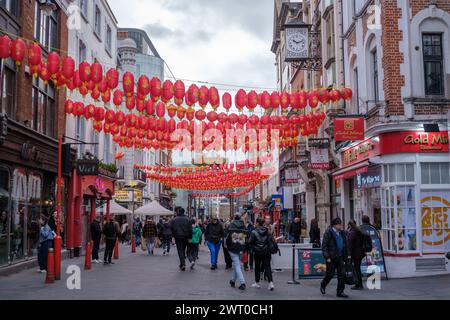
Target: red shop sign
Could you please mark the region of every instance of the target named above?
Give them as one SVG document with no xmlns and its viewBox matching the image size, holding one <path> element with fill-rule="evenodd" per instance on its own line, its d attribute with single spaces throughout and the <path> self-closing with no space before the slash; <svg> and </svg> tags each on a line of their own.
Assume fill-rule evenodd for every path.
<svg viewBox="0 0 450 320">
<path fill-rule="evenodd" d="M 334 127 L 335 141 L 360 141 L 365 139 L 365 123 L 364 118 L 335 118 L 334 121 Z"/>
<path fill-rule="evenodd" d="M 342 152 L 342 156 L 343 166 L 341 167 L 346 167 L 366 160 L 376 156 L 380 155 L 380 145 L 378 136 L 373 138 L 368 139 Z"/>
<path fill-rule="evenodd" d="M 418 132 L 411 131 L 413 132 L 393 132 L 380 135 L 380 149 L 382 154 L 411 153 L 449 153 L 449 132 L 432 133 Z"/>
</svg>

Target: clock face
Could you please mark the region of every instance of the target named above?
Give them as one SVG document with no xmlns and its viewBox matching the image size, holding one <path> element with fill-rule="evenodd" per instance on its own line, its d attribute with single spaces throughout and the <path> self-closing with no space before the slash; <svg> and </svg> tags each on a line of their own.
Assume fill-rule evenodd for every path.
<svg viewBox="0 0 450 320">
<path fill-rule="evenodd" d="M 309 33 L 308 29 L 304 28 L 296 28 L 292 29 L 287 29 L 285 34 L 286 50 L 286 60 L 293 60 L 304 59 L 308 58 L 309 54 L 309 43 L 308 39 Z"/>
<path fill-rule="evenodd" d="M 302 34 L 298 33 L 293 33 L 287 37 L 287 44 L 290 51 L 297 53 L 303 52 L 306 48 L 306 43 L 307 45 L 306 39 Z"/>
</svg>

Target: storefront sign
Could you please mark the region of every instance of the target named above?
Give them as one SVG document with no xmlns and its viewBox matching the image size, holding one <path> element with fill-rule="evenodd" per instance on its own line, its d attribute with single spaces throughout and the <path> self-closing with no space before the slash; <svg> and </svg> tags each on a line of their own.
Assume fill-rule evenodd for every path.
<svg viewBox="0 0 450 320">
<path fill-rule="evenodd" d="M 450 226 L 449 228 L 450 221 L 449 217 L 450 209 L 450 191 L 434 191 L 427 191 L 422 193 L 421 205 L 422 207 L 422 244 L 424 253 L 443 252 L 448 252 L 450 247 Z"/>
<path fill-rule="evenodd" d="M 133 202 L 133 191 L 121 190 L 119 190 L 115 192 L 114 198 L 117 202 L 128 203 Z M 134 201 L 140 203 L 138 202 L 142 202 L 142 191 L 140 190 L 134 190 Z"/>
<path fill-rule="evenodd" d="M 363 232 L 369 234 L 372 240 L 372 245 L 373 249 L 371 253 L 366 254 L 366 256 L 363 260 L 361 266 L 361 270 L 363 275 L 369 275 L 373 274 L 369 270 L 372 265 L 378 267 L 381 273 L 386 273 L 386 266 L 384 258 L 384 252 L 382 244 L 379 233 L 373 226 L 369 225 L 361 225 L 360 228 Z"/>
<path fill-rule="evenodd" d="M 375 138 L 368 139 L 350 148 L 345 150 L 342 155 L 343 161 L 343 167 L 346 167 L 374 157 L 380 155 L 380 139 L 377 137 L 373 137 Z"/>
<path fill-rule="evenodd" d="M 40 151 L 34 146 L 27 142 L 23 144 L 21 153 L 21 157 L 23 160 L 32 161 L 39 163 L 43 162 L 43 156 L 41 151 Z"/>
<path fill-rule="evenodd" d="M 324 277 L 326 272 L 326 262 L 321 249 L 298 249 L 298 272 L 299 278 L 303 278 Z"/>
<path fill-rule="evenodd" d="M 283 195 L 272 195 L 272 202 L 275 208 L 280 211 L 284 209 L 284 203 L 283 205 L 284 200 L 283 199 Z"/>
<path fill-rule="evenodd" d="M 334 127 L 335 141 L 359 141 L 365 139 L 365 122 L 364 118 L 335 118 L 334 121 Z"/>
<path fill-rule="evenodd" d="M 299 172 L 298 168 L 294 167 L 290 167 L 292 168 L 287 168 L 285 171 L 285 182 L 288 184 L 298 183 L 299 179 Z"/>
<path fill-rule="evenodd" d="M 361 173 L 357 175 L 357 188 L 361 189 L 365 189 L 378 187 L 381 186 L 382 181 L 381 180 L 381 166 L 375 166 L 377 167 L 372 167 L 367 170 L 369 171 L 365 173 Z"/>
<path fill-rule="evenodd" d="M 78 160 L 77 163 L 77 175 L 82 176 L 97 176 L 99 172 L 99 162 L 96 160 Z"/>
<path fill-rule="evenodd" d="M 326 149 L 312 148 L 310 149 L 311 161 L 310 168 L 316 170 L 326 170 L 330 169 L 329 151 Z"/>
<path fill-rule="evenodd" d="M 392 132 L 383 134 L 380 137 L 381 153 L 384 154 L 407 153 L 449 153 L 449 136 L 448 132 L 431 133 L 419 132 Z"/>
</svg>

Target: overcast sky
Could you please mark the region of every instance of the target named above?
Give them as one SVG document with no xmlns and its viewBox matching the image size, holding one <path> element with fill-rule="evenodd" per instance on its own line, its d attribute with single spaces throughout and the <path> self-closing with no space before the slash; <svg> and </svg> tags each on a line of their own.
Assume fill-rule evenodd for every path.
<svg viewBox="0 0 450 320">
<path fill-rule="evenodd" d="M 252 86 L 276 88 L 274 57 L 270 50 L 273 31 L 273 0 L 125 0 L 108 0 L 119 22 L 119 27 L 129 27 L 145 29 L 161 56 L 168 64 L 176 77 L 180 78 L 222 83 L 241 84 L 247 86 Z"/>
</svg>

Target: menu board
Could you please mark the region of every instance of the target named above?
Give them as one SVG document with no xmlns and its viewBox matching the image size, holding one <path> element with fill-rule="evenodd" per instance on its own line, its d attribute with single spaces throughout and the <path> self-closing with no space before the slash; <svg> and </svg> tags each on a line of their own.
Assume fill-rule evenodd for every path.
<svg viewBox="0 0 450 320">
<path fill-rule="evenodd" d="M 324 277 L 326 273 L 326 262 L 321 249 L 298 249 L 298 270 L 299 278 L 307 278 Z"/>
<path fill-rule="evenodd" d="M 373 226 L 369 225 L 363 225 L 359 227 L 362 231 L 370 235 L 372 239 L 372 245 L 373 249 L 371 253 L 366 254 L 366 258 L 363 259 L 361 266 L 361 270 L 363 275 L 372 275 L 368 273 L 368 268 L 373 265 L 378 266 L 381 273 L 386 273 L 386 269 L 384 257 L 384 253 L 381 240 L 378 232 Z"/>
</svg>

